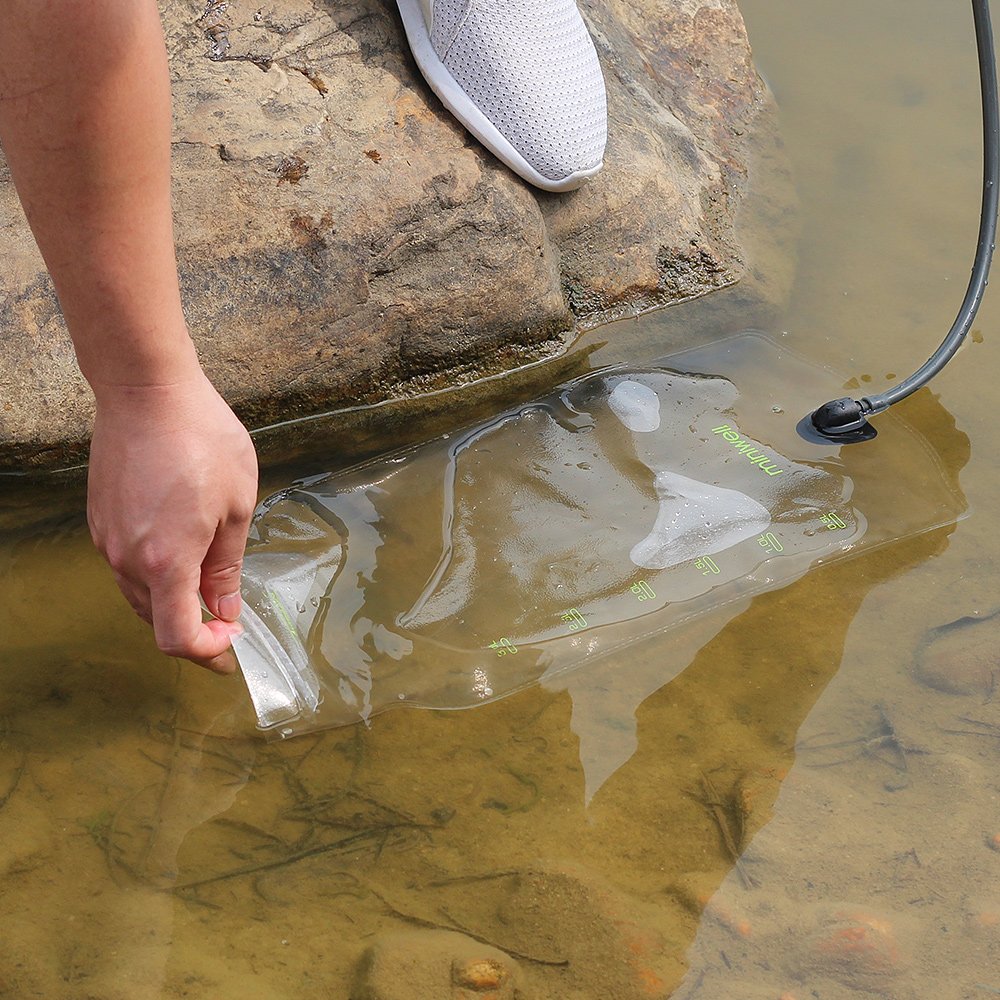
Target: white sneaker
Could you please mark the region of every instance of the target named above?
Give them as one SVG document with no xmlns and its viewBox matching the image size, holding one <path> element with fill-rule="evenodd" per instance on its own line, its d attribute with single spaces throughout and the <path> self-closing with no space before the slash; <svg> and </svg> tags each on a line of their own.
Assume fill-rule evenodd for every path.
<svg viewBox="0 0 1000 1000">
<path fill-rule="evenodd" d="M 421 72 L 446 107 L 490 150 L 520 176 L 539 188 L 551 191 L 570 191 L 601 169 L 607 134 L 607 111 L 604 81 L 594 45 L 574 0 L 397 0 L 407 37 Z"/>
</svg>

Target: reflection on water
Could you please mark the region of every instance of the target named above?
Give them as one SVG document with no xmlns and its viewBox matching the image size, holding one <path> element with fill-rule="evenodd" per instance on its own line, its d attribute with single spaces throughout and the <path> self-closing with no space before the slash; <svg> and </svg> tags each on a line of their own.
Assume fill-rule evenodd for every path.
<svg viewBox="0 0 1000 1000">
<path fill-rule="evenodd" d="M 496 995 L 578 1000 L 678 996 L 693 1000 L 870 997 L 987 997 L 996 995 L 1000 937 L 996 803 L 1000 721 L 994 702 L 997 544 L 989 515 L 1000 481 L 995 455 L 993 310 L 988 300 L 981 322 L 985 342 L 967 347 L 936 385 L 903 404 L 904 417 L 930 441 L 976 512 L 967 520 L 826 568 L 593 666 L 468 712 L 389 712 L 363 725 L 266 745 L 252 736 L 253 716 L 241 683 L 164 661 L 117 594 L 79 526 L 0 542 L 0 914 L 0 996 L 62 999 L 417 997 Z M 800 178 L 803 235 L 799 283 L 781 326 L 795 350 L 865 381 L 917 366 L 947 326 L 969 270 L 978 204 L 974 55 L 966 13 L 925 0 L 881 6 L 743 0 L 761 60 L 786 110 L 786 140 Z M 754 318 L 725 312 L 726 292 L 707 301 L 593 335 L 594 363 L 649 363 L 677 327 L 700 327 L 707 309 L 722 334 Z M 850 461 L 869 466 L 865 497 L 882 518 L 897 510 L 894 483 L 863 445 Z"/>
</svg>

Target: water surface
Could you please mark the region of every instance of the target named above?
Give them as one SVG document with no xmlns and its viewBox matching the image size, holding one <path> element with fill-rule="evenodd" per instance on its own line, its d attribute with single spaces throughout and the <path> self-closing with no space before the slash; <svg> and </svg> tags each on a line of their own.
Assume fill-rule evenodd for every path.
<svg viewBox="0 0 1000 1000">
<path fill-rule="evenodd" d="M 366 948 L 378 948 L 400 997 L 453 996 L 450 930 L 515 956 L 530 998 L 619 998 L 986 998 L 1000 994 L 1000 716 L 995 701 L 998 542 L 992 515 L 1000 474 L 994 418 L 997 305 L 988 297 L 973 339 L 934 387 L 904 404 L 905 416 L 931 440 L 974 511 L 965 521 L 830 567 L 557 683 L 466 712 L 391 711 L 361 725 L 265 746 L 254 737 L 242 687 L 163 659 L 116 593 L 77 519 L 48 532 L 9 533 L 0 545 L 0 739 L 0 996 L 114 1000 L 186 997 L 348 998 Z M 970 271 L 979 202 L 979 127 L 971 16 L 963 3 L 743 0 L 756 55 L 782 107 L 782 129 L 800 197 L 793 294 L 769 333 L 863 387 L 917 368 L 949 327 Z M 722 337 L 751 322 L 737 293 L 725 293 L 659 315 L 593 332 L 579 348 L 587 364 L 646 363 L 687 332 Z M 888 516 L 897 500 L 888 481 L 873 501 Z M 754 263 L 764 274 L 783 265 L 762 255 Z"/>
</svg>

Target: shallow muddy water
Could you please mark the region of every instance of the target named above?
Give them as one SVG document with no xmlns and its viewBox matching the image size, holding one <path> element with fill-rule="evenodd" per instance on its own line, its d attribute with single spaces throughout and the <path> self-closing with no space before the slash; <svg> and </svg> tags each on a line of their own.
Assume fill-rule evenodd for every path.
<svg viewBox="0 0 1000 1000">
<path fill-rule="evenodd" d="M 992 519 L 1000 477 L 995 420 L 998 303 L 988 294 L 973 339 L 934 385 L 899 407 L 939 454 L 943 475 L 961 490 L 972 512 L 965 520 L 812 572 L 791 585 L 721 609 L 621 655 L 467 712 L 388 711 L 371 722 L 267 745 L 257 739 L 243 686 L 163 659 L 125 606 L 73 516 L 40 530 L 8 530 L 0 541 L 0 997 L 56 1000 L 176 998 L 428 998 L 515 995 L 544 1000 L 674 997 L 690 1000 L 978 999 L 1000 996 L 1000 715 L 994 695 L 1000 625 L 997 573 L 1000 544 Z M 945 333 L 966 287 L 979 217 L 979 120 L 971 13 L 963 2 L 743 0 L 758 63 L 776 93 L 799 197 L 792 298 L 767 333 L 840 377 L 872 387 L 918 367 Z M 736 288 L 658 315 L 593 331 L 551 380 L 611 362 L 648 363 L 693 335 L 704 341 L 757 323 Z M 467 959 L 492 956 L 502 949 L 512 980 L 477 993 Z M 891 518 L 899 501 L 889 480 L 868 493 L 874 511 Z M 434 433 L 468 420 L 443 408 Z M 786 265 L 760 252 L 753 264 L 763 274 Z M 315 448 L 295 468 L 310 473 L 324 465 Z M 751 252 L 759 216 L 745 219 Z M 11 488 L 8 509 L 29 501 Z"/>
</svg>

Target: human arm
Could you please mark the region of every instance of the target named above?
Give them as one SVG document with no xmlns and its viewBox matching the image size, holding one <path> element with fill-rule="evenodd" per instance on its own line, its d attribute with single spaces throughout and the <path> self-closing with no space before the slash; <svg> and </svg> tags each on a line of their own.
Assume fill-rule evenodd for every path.
<svg viewBox="0 0 1000 1000">
<path fill-rule="evenodd" d="M 225 656 L 239 609 L 239 576 L 247 527 L 256 496 L 256 458 L 248 434 L 202 373 L 181 309 L 170 210 L 170 80 L 155 0 L 7 0 L 0 28 L 0 137 L 19 196 L 56 288 L 81 369 L 95 393 L 96 411 L 89 475 L 88 516 L 94 540 L 109 561 L 121 589 L 137 613 L 152 622 L 159 648 L 221 670 L 232 669 Z M 203 624 L 198 601 L 199 590 L 217 620 Z"/>
</svg>

